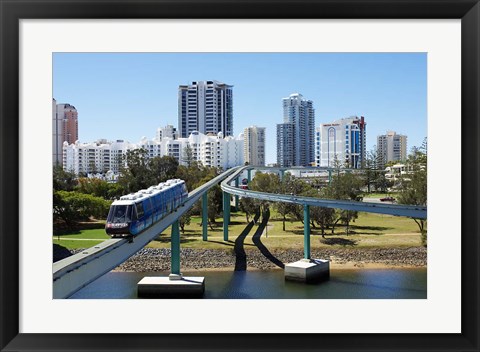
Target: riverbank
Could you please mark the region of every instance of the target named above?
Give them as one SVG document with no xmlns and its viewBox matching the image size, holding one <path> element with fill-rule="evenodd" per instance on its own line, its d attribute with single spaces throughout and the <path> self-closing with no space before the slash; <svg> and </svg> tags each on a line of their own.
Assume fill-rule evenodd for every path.
<svg viewBox="0 0 480 352">
<path fill-rule="evenodd" d="M 273 250 L 265 255 L 255 248 L 245 250 L 246 257 L 237 259 L 233 250 L 191 249 L 181 249 L 181 265 L 182 271 L 197 270 L 218 270 L 235 268 L 240 260 L 246 262 L 246 270 L 268 270 L 278 268 L 283 264 L 297 261 L 303 257 L 303 251 L 293 250 Z M 331 259 L 331 267 L 336 269 L 375 268 L 418 268 L 427 266 L 427 250 L 423 247 L 413 247 L 409 248 L 369 249 L 342 249 L 312 250 L 312 258 Z M 125 262 L 115 269 L 114 271 L 133 272 L 169 271 L 171 263 L 170 249 L 160 248 L 144 248 Z"/>
</svg>

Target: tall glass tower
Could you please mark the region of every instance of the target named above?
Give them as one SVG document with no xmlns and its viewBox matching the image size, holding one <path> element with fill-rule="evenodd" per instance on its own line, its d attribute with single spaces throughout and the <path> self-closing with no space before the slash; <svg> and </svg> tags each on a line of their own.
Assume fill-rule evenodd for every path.
<svg viewBox="0 0 480 352">
<path fill-rule="evenodd" d="M 304 99 L 301 94 L 295 93 L 283 99 L 283 117 L 284 123 L 277 125 L 277 163 L 281 166 L 312 166 L 315 160 L 315 114 L 312 101 Z M 290 140 L 291 146 L 282 145 L 286 142 Z"/>
</svg>

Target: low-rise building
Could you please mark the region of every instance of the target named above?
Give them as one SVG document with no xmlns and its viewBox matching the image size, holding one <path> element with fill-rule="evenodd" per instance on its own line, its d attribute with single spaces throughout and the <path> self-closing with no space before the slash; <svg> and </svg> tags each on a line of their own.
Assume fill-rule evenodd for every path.
<svg viewBox="0 0 480 352">
<path fill-rule="evenodd" d="M 179 164 L 186 165 L 185 150 L 190 145 L 193 159 L 200 162 L 204 165 L 226 169 L 244 164 L 243 143 L 243 133 L 237 137 L 229 136 L 224 138 L 222 133 L 205 135 L 195 130 L 188 138 L 181 138 L 175 139 L 171 137 L 162 136 L 161 140 L 156 139 L 150 140 L 144 137 L 136 144 L 118 140 L 114 142 L 109 142 L 105 140 L 99 140 L 95 142 L 87 143 L 76 142 L 71 144 L 64 142 L 63 147 L 63 168 L 76 174 L 106 174 L 110 171 L 109 175 L 119 173 L 123 157 L 128 151 L 141 148 L 146 150 L 146 154 L 149 159 L 156 157 L 171 156 L 178 160 Z"/>
</svg>

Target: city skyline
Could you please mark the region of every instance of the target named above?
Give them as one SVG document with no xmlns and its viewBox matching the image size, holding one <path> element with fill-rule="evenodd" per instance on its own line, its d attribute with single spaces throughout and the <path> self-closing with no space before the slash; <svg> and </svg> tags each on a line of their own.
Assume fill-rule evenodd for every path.
<svg viewBox="0 0 480 352">
<path fill-rule="evenodd" d="M 366 150 L 371 150 L 377 141 L 377 137 L 390 129 L 409 136 L 409 148 L 420 145 L 427 133 L 426 92 L 426 53 L 361 54 L 299 53 L 205 53 L 201 54 L 139 53 L 108 54 L 86 53 L 55 53 L 53 63 L 53 97 L 60 103 L 69 103 L 77 107 L 79 123 L 79 141 L 89 142 L 102 138 L 110 140 L 124 139 L 134 143 L 143 137 L 154 138 L 156 129 L 171 124 L 178 128 L 178 86 L 198 80 L 216 80 L 233 85 L 233 135 L 238 136 L 247 126 L 256 125 L 266 128 L 266 163 L 276 163 L 276 124 L 282 121 L 282 99 L 294 93 L 300 93 L 313 101 L 315 108 L 315 126 L 352 115 L 365 116 L 369 124 Z"/>
</svg>

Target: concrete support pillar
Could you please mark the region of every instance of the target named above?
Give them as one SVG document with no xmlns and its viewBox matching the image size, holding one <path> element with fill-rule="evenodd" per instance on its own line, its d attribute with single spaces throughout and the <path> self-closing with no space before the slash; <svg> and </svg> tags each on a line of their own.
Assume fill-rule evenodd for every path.
<svg viewBox="0 0 480 352">
<path fill-rule="evenodd" d="M 224 241 L 228 241 L 228 227 L 230 220 L 230 194 L 223 192 L 223 227 Z"/>
<path fill-rule="evenodd" d="M 251 169 L 248 169 L 247 172 L 247 178 L 248 182 L 251 182 Z"/>
<path fill-rule="evenodd" d="M 173 222 L 171 226 L 171 275 L 181 275 L 180 270 L 180 236 L 179 225 L 178 221 Z"/>
<path fill-rule="evenodd" d="M 282 182 L 284 178 L 284 176 L 285 170 L 280 170 L 279 174 L 280 178 L 281 183 Z"/>
<path fill-rule="evenodd" d="M 237 195 L 235 195 L 235 211 L 237 212 L 239 208 L 239 196 Z M 238 188 L 239 186 L 239 178 L 237 178 L 239 177 L 235 178 L 235 187 Z"/>
<path fill-rule="evenodd" d="M 310 218 L 309 205 L 304 205 L 304 257 L 305 259 L 309 259 L 311 258 L 310 249 Z"/>
<path fill-rule="evenodd" d="M 203 241 L 207 241 L 208 239 L 208 192 L 205 192 L 202 196 L 202 235 Z"/>
<path fill-rule="evenodd" d="M 309 283 L 317 283 L 329 279 L 329 260 L 317 259 L 311 259 L 310 246 L 310 218 L 309 205 L 304 205 L 304 258 L 296 262 L 286 264 L 284 270 L 285 279 L 288 280 L 299 281 Z"/>
<path fill-rule="evenodd" d="M 328 182 L 330 185 L 332 178 L 332 171 L 330 168 L 328 171 Z"/>
</svg>

